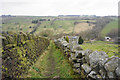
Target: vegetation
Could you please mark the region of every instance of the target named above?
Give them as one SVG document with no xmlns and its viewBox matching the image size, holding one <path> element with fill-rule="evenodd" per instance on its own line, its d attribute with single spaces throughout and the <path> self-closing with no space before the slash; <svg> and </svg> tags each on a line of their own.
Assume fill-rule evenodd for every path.
<svg viewBox="0 0 120 80">
<path fill-rule="evenodd" d="M 118 37 L 118 29 L 112 29 L 108 34 L 107 32 L 107 36 L 111 37 L 112 38 Z"/>
<path fill-rule="evenodd" d="M 47 37 L 51 38 L 53 36 L 54 32 L 51 30 L 43 30 L 44 31 L 40 32 L 40 35 L 43 37 Z"/>
<path fill-rule="evenodd" d="M 38 23 L 38 20 L 32 20 L 32 23 Z"/>
<path fill-rule="evenodd" d="M 67 35 L 65 39 L 69 44 L 69 39 Z"/>
<path fill-rule="evenodd" d="M 83 44 L 84 41 L 81 36 L 80 36 L 78 40 L 78 44 Z"/>
<path fill-rule="evenodd" d="M 114 29 L 118 29 L 118 20 L 115 20 L 111 22 L 106 25 L 105 28 L 103 28 L 102 32 L 101 30 L 101 35 L 106 36 L 110 31 Z"/>
<path fill-rule="evenodd" d="M 30 78 L 52 78 L 57 76 L 61 78 L 74 78 L 75 76 L 73 75 L 73 71 L 71 66 L 68 62 L 64 55 L 63 54 L 59 49 L 56 49 L 55 44 L 52 42 L 51 42 L 49 47 L 48 48 L 43 54 L 43 55 L 40 56 L 38 60 L 33 66 L 33 67 L 31 67 L 26 75 L 24 73 L 24 78 L 27 78 L 25 77 Z M 40 72 L 37 71 L 39 68 Z M 34 69 L 32 68 L 34 67 Z"/>
<path fill-rule="evenodd" d="M 34 62 L 36 62 L 39 56 L 40 55 L 41 55 L 44 50 L 48 47 L 49 43 L 50 42 L 46 39 L 40 37 L 27 34 L 23 33 L 18 34 L 12 33 L 10 35 L 10 31 L 9 33 L 5 33 L 2 35 L 6 38 L 3 38 L 3 43 L 2 41 L 3 46 L 2 55 L 3 53 L 2 58 L 3 65 L 2 66 L 3 71 L 2 75 L 3 79 L 8 78 L 20 78 L 22 74 L 27 72 L 30 66 L 33 65 Z M 37 70 L 35 67 L 33 68 Z"/>
<path fill-rule="evenodd" d="M 3 19 L 3 23 L 5 24 L 2 24 L 3 28 L 2 30 L 5 31 L 12 31 L 17 32 L 22 31 L 26 32 L 31 33 L 31 32 L 34 34 L 38 34 L 39 36 L 39 32 L 41 32 L 45 28 L 54 30 L 55 35 L 56 34 L 67 33 L 71 33 L 73 30 L 74 25 L 75 27 L 74 22 L 78 21 L 77 22 L 87 21 L 91 22 L 95 22 L 95 20 L 79 20 L 81 19 L 75 20 L 74 18 L 74 20 L 70 18 L 69 20 L 69 18 L 64 20 L 58 19 L 59 20 L 55 19 L 58 17 L 43 17 L 35 16 L 37 17 L 33 16 L 35 17 L 31 16 L 25 16 L 21 17 L 22 16 L 18 17 L 8 17 L 10 18 L 4 17 Z M 37 27 L 36 31 L 35 29 L 39 22 L 41 22 L 41 24 Z M 33 32 L 31 31 L 35 31 Z M 36 24 L 33 24 L 34 23 Z"/>
<path fill-rule="evenodd" d="M 83 50 L 90 49 L 94 51 L 103 51 L 107 53 L 109 57 L 113 56 L 114 55 L 120 57 L 119 53 L 118 52 L 118 45 L 111 43 L 113 42 L 101 41 L 94 41 L 96 42 L 89 43 L 85 43 L 82 45 L 81 46 Z"/>
</svg>

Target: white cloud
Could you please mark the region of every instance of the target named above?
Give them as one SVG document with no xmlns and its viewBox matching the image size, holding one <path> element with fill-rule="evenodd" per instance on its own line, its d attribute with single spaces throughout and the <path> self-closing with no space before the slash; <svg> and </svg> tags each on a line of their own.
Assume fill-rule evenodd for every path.
<svg viewBox="0 0 120 80">
<path fill-rule="evenodd" d="M 2 10 L 2 14 L 6 14 L 19 15 L 40 15 L 38 16 L 44 15 L 42 16 L 47 15 L 52 15 L 71 14 L 71 15 L 74 14 L 81 15 L 85 14 L 92 15 L 118 15 L 118 0 L 4 0 L 0 1 L 0 2 L 2 5 L 2 7 L 0 7 L 0 10 Z"/>
</svg>

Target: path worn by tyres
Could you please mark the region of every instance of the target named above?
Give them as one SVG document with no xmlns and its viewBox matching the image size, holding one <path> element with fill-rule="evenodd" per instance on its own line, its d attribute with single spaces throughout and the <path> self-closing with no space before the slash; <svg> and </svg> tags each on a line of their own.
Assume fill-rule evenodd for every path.
<svg viewBox="0 0 120 80">
<path fill-rule="evenodd" d="M 47 59 L 48 63 L 47 66 L 48 66 L 45 71 L 47 72 L 44 72 L 44 75 L 47 77 L 49 77 L 54 74 L 55 70 L 55 64 L 56 64 L 55 60 L 53 56 L 53 51 L 54 53 L 53 48 L 53 46 L 51 44 L 50 47 L 49 54 Z"/>
<path fill-rule="evenodd" d="M 28 73 L 23 75 L 24 78 L 73 78 L 73 75 L 71 75 L 72 71 L 72 68 L 65 58 L 63 54 L 62 54 L 58 48 L 57 50 L 53 42 L 51 41 L 49 46 L 47 50 L 45 50 L 45 52 L 41 55 L 40 56 L 38 59 L 29 70 Z"/>
</svg>

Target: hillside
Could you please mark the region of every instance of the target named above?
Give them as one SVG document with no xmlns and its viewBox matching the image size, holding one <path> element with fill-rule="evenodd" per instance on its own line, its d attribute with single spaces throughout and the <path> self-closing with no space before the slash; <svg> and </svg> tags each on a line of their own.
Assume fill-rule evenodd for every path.
<svg viewBox="0 0 120 80">
<path fill-rule="evenodd" d="M 114 29 L 118 29 L 118 20 L 113 20 L 115 21 L 112 21 L 105 26 L 101 32 L 101 35 L 105 37 L 110 31 Z"/>
<path fill-rule="evenodd" d="M 73 27 L 80 28 L 84 29 L 83 28 L 83 26 L 81 25 L 79 26 L 74 24 L 75 22 L 79 22 L 83 23 L 82 22 L 86 24 L 85 29 L 86 29 L 88 28 L 89 30 L 89 25 L 88 27 L 89 24 L 85 22 L 87 21 L 91 22 L 95 22 L 95 20 L 83 20 L 77 19 L 79 20 L 75 19 L 77 20 L 72 20 L 72 18 L 68 19 L 70 18 L 64 20 L 60 19 L 57 19 L 57 17 L 44 17 L 40 16 L 42 17 L 36 17 L 38 16 L 34 17 L 31 16 L 27 17 L 29 16 L 25 16 L 21 17 L 23 16 L 19 16 L 17 17 L 13 17 L 5 18 L 7 17 L 3 18 L 2 26 L 2 30 L 5 31 L 10 31 L 17 32 L 21 31 L 30 33 L 30 32 L 34 31 L 34 30 L 36 27 L 37 25 L 37 28 L 34 33 L 34 34 L 38 34 L 36 35 L 40 34 L 41 31 L 48 30 L 52 30 L 54 33 L 54 35 L 64 33 L 69 33 L 73 32 Z M 33 20 L 39 20 L 41 19 L 50 19 L 50 21 L 39 21 L 40 25 L 36 24 L 37 23 L 32 23 Z M 76 30 L 75 28 L 75 32 L 81 32 L 77 30 L 79 29 Z"/>
</svg>

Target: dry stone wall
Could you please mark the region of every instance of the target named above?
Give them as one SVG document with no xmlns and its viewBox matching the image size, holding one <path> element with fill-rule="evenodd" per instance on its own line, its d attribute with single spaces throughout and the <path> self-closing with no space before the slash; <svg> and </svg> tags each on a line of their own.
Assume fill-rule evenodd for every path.
<svg viewBox="0 0 120 80">
<path fill-rule="evenodd" d="M 2 43 L 3 46 L 2 51 L 2 71 L 3 69 L 2 76 L 3 80 L 7 80 L 4 78 L 12 78 L 12 79 L 16 78 L 20 78 L 22 74 L 27 72 L 31 65 L 33 65 L 33 64 L 42 53 L 48 46 L 49 44 L 49 40 L 47 39 L 32 35 L 21 32 L 19 33 L 21 34 L 12 33 L 8 32 L 10 33 L 3 33 L 2 36 L 3 34 Z"/>
<path fill-rule="evenodd" d="M 63 38 L 60 38 L 56 40 L 54 40 L 55 43 L 58 48 L 60 48 L 63 53 L 68 57 L 69 61 L 72 65 L 74 72 L 80 75 L 81 77 L 82 78 L 93 79 L 97 80 L 96 79 L 106 80 L 113 79 L 119 80 L 120 78 L 120 65 L 119 67 L 120 62 L 120 58 L 119 58 L 115 56 L 113 56 L 109 58 L 107 54 L 105 52 L 101 51 L 94 51 L 87 49 L 88 50 L 83 50 L 77 43 L 78 38 L 76 36 L 76 40 L 75 37 L 69 37 L 69 42 L 70 40 L 69 44 L 66 40 L 65 42 L 65 37 L 61 37 Z"/>
</svg>

